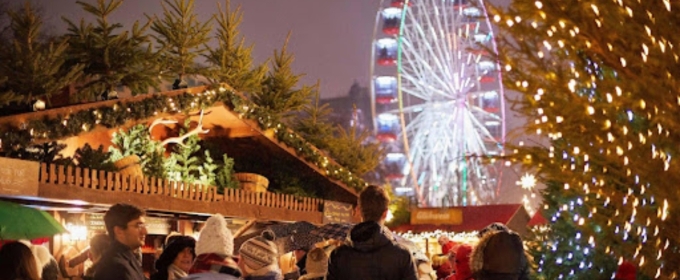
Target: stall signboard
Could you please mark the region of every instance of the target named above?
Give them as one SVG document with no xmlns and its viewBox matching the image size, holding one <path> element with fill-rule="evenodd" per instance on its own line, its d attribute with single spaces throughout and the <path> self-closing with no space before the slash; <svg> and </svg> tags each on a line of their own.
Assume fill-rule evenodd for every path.
<svg viewBox="0 0 680 280">
<path fill-rule="evenodd" d="M 150 217 L 144 217 L 146 227 L 148 234 L 155 235 L 166 235 L 170 233 L 171 229 L 171 220 L 166 218 Z M 86 220 L 86 224 L 89 233 L 93 234 L 98 233 L 105 233 L 106 231 L 104 220 L 103 221 L 104 214 L 88 214 Z"/>
<path fill-rule="evenodd" d="M 0 184 L 0 194 L 5 195 L 11 195 L 38 196 L 38 189 L 40 168 L 40 164 L 37 162 L 0 157 Z"/>
<path fill-rule="evenodd" d="M 338 202 L 330 201 L 324 201 L 323 222 L 324 224 L 331 223 L 352 223 L 352 215 L 353 209 L 352 205 Z"/>
<path fill-rule="evenodd" d="M 463 216 L 462 209 L 456 208 L 417 208 L 412 210 L 411 215 L 411 224 L 426 224 L 439 225 L 443 224 L 450 225 L 459 225 L 463 223 Z"/>
<path fill-rule="evenodd" d="M 103 217 L 104 217 L 104 214 L 92 213 L 94 214 L 88 214 L 85 219 L 88 232 L 89 235 L 92 236 L 99 233 L 106 233 L 106 229 Z"/>
</svg>

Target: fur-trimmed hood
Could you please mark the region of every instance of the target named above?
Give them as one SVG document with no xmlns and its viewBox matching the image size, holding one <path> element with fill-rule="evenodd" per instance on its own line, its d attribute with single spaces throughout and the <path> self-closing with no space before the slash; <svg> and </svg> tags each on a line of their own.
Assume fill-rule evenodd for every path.
<svg viewBox="0 0 680 280">
<path fill-rule="evenodd" d="M 498 231 L 485 234 L 479 241 L 472 253 L 470 259 L 470 266 L 475 279 L 479 280 L 496 279 L 528 279 L 528 259 L 525 253 L 522 241 L 519 235 L 513 232 L 507 231 Z"/>
</svg>

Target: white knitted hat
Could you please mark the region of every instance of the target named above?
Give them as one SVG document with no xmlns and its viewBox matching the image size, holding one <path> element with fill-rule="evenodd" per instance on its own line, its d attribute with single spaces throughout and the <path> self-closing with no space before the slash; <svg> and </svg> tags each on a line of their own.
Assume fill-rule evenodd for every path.
<svg viewBox="0 0 680 280">
<path fill-rule="evenodd" d="M 220 214 L 216 214 L 209 218 L 208 218 L 204 227 L 201 231 L 195 248 L 196 255 L 212 253 L 224 256 L 233 256 L 234 246 L 233 237 L 231 232 L 227 227 L 224 217 Z"/>
</svg>

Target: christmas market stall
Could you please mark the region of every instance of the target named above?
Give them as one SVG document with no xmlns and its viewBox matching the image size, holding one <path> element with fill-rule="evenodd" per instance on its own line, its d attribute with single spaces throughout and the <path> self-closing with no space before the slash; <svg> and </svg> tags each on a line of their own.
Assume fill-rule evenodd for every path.
<svg viewBox="0 0 680 280">
<path fill-rule="evenodd" d="M 415 243 L 430 257 L 442 253 L 442 246 L 438 243 L 438 239 L 443 236 L 456 243 L 472 245 L 476 244 L 478 239 L 478 232 L 493 223 L 502 223 L 509 229 L 523 236 L 528 233 L 527 227 L 530 217 L 522 204 L 506 204 L 500 205 L 469 206 L 444 208 L 415 208 L 411 210 L 411 219 L 409 224 L 400 225 L 392 228 L 394 232 Z"/>
<path fill-rule="evenodd" d="M 137 205 L 146 209 L 149 234 L 143 250 L 144 268 L 150 268 L 166 236 L 172 232 L 194 235 L 201 229 L 203 221 L 211 214 L 219 213 L 227 217 L 229 227 L 235 232 L 251 220 L 281 222 L 302 221 L 317 225 L 336 220 L 349 221 L 357 192 L 365 183 L 283 124 L 268 120 L 267 114 L 240 94 L 224 86 L 191 88 L 120 99 L 81 104 L 0 118 L 1 144 L 0 199 L 46 210 L 68 230 L 69 234 L 58 235 L 49 240 L 49 247 L 61 263 L 64 278 L 82 273 L 83 264 L 67 262 L 84 258 L 83 251 L 87 249 L 87 241 L 95 234 L 104 232 L 103 214 L 110 205 L 121 202 Z"/>
</svg>

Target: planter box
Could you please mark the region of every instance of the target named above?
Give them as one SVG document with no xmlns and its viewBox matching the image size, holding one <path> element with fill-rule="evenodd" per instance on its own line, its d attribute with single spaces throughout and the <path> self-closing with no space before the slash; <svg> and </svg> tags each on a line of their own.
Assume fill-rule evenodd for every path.
<svg viewBox="0 0 680 280">
<path fill-rule="evenodd" d="M 239 187 L 243 190 L 254 192 L 266 192 L 268 187 L 269 181 L 266 177 L 253 173 L 236 173 L 234 174 L 239 182 Z"/>
</svg>

